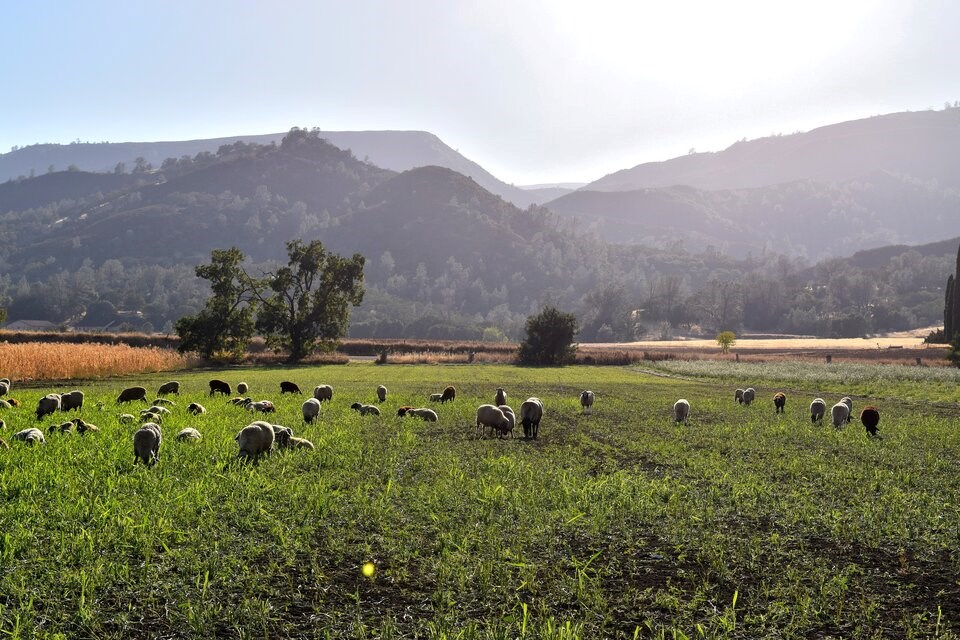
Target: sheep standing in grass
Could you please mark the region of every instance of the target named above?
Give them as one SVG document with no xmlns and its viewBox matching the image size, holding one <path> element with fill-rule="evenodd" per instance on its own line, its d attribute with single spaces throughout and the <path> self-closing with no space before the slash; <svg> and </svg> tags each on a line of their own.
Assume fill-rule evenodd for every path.
<svg viewBox="0 0 960 640">
<path fill-rule="evenodd" d="M 27 428 L 16 433 L 10 438 L 13 440 L 19 440 L 29 445 L 40 444 L 45 444 L 45 439 L 41 430 L 37 428 Z"/>
<path fill-rule="evenodd" d="M 431 393 L 428 399 L 432 402 L 438 402 L 442 400 L 442 393 Z"/>
<path fill-rule="evenodd" d="M 592 412 L 592 407 L 594 403 L 595 395 L 593 391 L 589 390 L 583 390 L 580 395 L 580 402 L 582 409 L 584 413 L 589 414 Z"/>
<path fill-rule="evenodd" d="M 309 424 L 313 423 L 317 420 L 321 410 L 321 402 L 315 398 L 311 398 L 302 403 L 301 409 L 304 422 Z"/>
<path fill-rule="evenodd" d="M 411 416 L 418 417 L 427 422 L 438 422 L 438 414 L 430 408 L 415 408 L 413 409 L 409 409 L 406 413 L 407 416 Z"/>
<path fill-rule="evenodd" d="M 61 396 L 58 394 L 47 394 L 47 395 L 39 399 L 36 411 L 36 416 L 38 420 L 42 419 L 46 415 L 52 414 L 60 409 L 61 403 Z"/>
<path fill-rule="evenodd" d="M 848 413 L 847 415 L 846 422 L 849 423 L 853 414 L 853 400 L 848 396 L 844 396 L 846 397 L 841 398 L 840 402 L 846 405 L 848 409 Z"/>
<path fill-rule="evenodd" d="M 170 381 L 163 384 L 158 388 L 157 395 L 162 396 L 172 394 L 180 395 L 180 385 L 179 381 Z"/>
<path fill-rule="evenodd" d="M 442 405 L 443 404 L 448 401 L 455 401 L 456 397 L 456 390 L 454 386 L 446 386 L 441 395 L 440 401 Z"/>
<path fill-rule="evenodd" d="M 314 392 L 314 398 L 321 402 L 328 401 L 332 401 L 333 395 L 333 388 L 329 385 L 323 384 L 315 387 Z"/>
<path fill-rule="evenodd" d="M 508 432 L 513 439 L 513 432 L 516 422 L 516 418 L 515 413 L 512 408 L 504 404 L 498 407 L 507 419 L 507 425 L 498 430 L 498 437 L 503 438 Z"/>
<path fill-rule="evenodd" d="M 735 391 L 735 400 L 738 404 L 742 404 L 743 403 L 743 399 L 744 389 L 738 387 Z"/>
<path fill-rule="evenodd" d="M 76 428 L 77 434 L 84 435 L 87 433 L 93 433 L 101 431 L 98 426 L 94 424 L 86 422 L 80 418 L 76 418 L 72 421 Z"/>
<path fill-rule="evenodd" d="M 272 424 L 271 427 L 274 430 L 275 442 L 279 447 L 287 447 L 290 441 L 293 437 L 293 430 L 288 427 L 284 427 L 280 425 Z"/>
<path fill-rule="evenodd" d="M 231 396 L 232 394 L 230 385 L 224 381 L 216 379 L 213 379 L 208 382 L 209 388 L 209 396 L 213 396 L 217 393 L 221 393 L 226 396 Z"/>
<path fill-rule="evenodd" d="M 302 394 L 302 393 L 299 387 L 296 383 L 289 381 L 282 381 L 280 384 L 280 389 L 281 395 L 286 393 L 295 394 Z"/>
<path fill-rule="evenodd" d="M 383 385 L 379 385 L 376 390 L 377 399 L 379 403 L 385 402 L 387 395 L 387 388 Z"/>
<path fill-rule="evenodd" d="M 187 411 L 193 415 L 201 415 L 206 413 L 206 409 L 200 403 L 193 402 L 188 405 Z"/>
<path fill-rule="evenodd" d="M 123 390 L 121 392 L 117 399 L 117 403 L 124 403 L 136 400 L 140 400 L 147 403 L 147 390 L 143 387 L 131 387 Z"/>
<path fill-rule="evenodd" d="M 188 427 L 181 430 L 177 435 L 176 440 L 181 442 L 190 440 L 195 441 L 201 440 L 202 436 L 200 432 L 194 428 Z"/>
<path fill-rule="evenodd" d="M 520 405 L 520 421 L 523 428 L 525 438 L 530 439 L 535 439 L 538 437 L 539 427 L 543 414 L 543 408 L 542 401 L 538 398 L 534 397 L 530 397 Z"/>
<path fill-rule="evenodd" d="M 833 425 L 838 429 L 844 426 L 849 420 L 849 407 L 844 402 L 839 402 L 833 406 L 831 410 Z"/>
<path fill-rule="evenodd" d="M 815 398 L 810 405 L 811 422 L 814 423 L 822 422 L 824 416 L 826 411 L 826 406 L 825 401 L 821 398 Z"/>
<path fill-rule="evenodd" d="M 866 406 L 861 412 L 860 419 L 867 432 L 870 437 L 880 438 L 877 428 L 880 420 L 880 415 L 878 409 L 872 406 Z"/>
<path fill-rule="evenodd" d="M 134 466 L 140 460 L 149 467 L 159 461 L 159 451 L 162 439 L 161 431 L 159 425 L 155 423 L 146 423 L 140 427 L 133 437 L 134 451 Z"/>
<path fill-rule="evenodd" d="M 747 406 L 751 404 L 755 398 L 756 393 L 754 388 L 750 387 L 744 389 L 742 400 L 742 403 Z"/>
<path fill-rule="evenodd" d="M 373 415 L 380 416 L 381 414 L 379 408 L 373 405 L 367 405 L 356 402 L 351 405 L 351 408 L 357 411 L 360 415 L 364 416 L 369 415 Z"/>
<path fill-rule="evenodd" d="M 507 395 L 503 387 L 501 387 L 496 389 L 496 392 L 494 404 L 498 406 L 506 404 Z"/>
<path fill-rule="evenodd" d="M 407 405 L 405 405 L 398 408 L 397 413 L 397 417 L 403 417 L 411 410 L 415 409 L 415 407 Z"/>
<path fill-rule="evenodd" d="M 690 411 L 690 405 L 688 400 L 684 399 L 678 399 L 673 406 L 676 424 L 682 423 L 686 426 Z"/>
<path fill-rule="evenodd" d="M 312 450 L 315 449 L 314 444 L 310 441 L 304 438 L 296 437 L 291 437 L 288 442 L 284 446 L 285 448 L 298 449 L 308 449 Z"/>
<path fill-rule="evenodd" d="M 483 433 L 484 426 L 485 427 L 499 431 L 508 427 L 509 421 L 502 410 L 495 406 L 487 404 L 478 406 L 476 413 L 476 433 Z"/>
<path fill-rule="evenodd" d="M 782 392 L 777 392 L 773 398 L 776 411 L 777 414 L 784 413 L 786 400 L 786 395 Z"/>
<path fill-rule="evenodd" d="M 275 434 L 271 424 L 261 421 L 257 421 L 241 429 L 235 437 L 239 447 L 238 458 L 242 458 L 256 462 L 263 454 L 270 455 L 275 439 Z"/>
<path fill-rule="evenodd" d="M 237 384 L 237 393 L 244 395 L 248 392 L 249 387 L 247 383 L 245 382 L 241 382 Z"/>
</svg>

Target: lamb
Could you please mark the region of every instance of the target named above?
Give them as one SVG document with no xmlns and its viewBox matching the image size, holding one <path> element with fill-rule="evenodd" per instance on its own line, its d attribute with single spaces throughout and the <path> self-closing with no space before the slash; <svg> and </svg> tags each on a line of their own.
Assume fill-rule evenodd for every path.
<svg viewBox="0 0 960 640">
<path fill-rule="evenodd" d="M 14 408 L 19 408 L 21 405 L 21 401 L 15 398 L 11 397 L 7 398 L 6 402 Z"/>
<path fill-rule="evenodd" d="M 493 405 L 487 404 L 483 404 L 478 407 L 476 413 L 476 431 L 482 433 L 483 428 L 486 427 L 500 431 L 501 429 L 505 430 L 510 423 L 502 410 Z"/>
<path fill-rule="evenodd" d="M 308 449 L 312 450 L 315 449 L 314 444 L 310 441 L 304 438 L 296 437 L 290 437 L 288 442 L 283 446 L 290 449 Z"/>
<path fill-rule="evenodd" d="M 282 381 L 280 384 L 280 391 L 281 395 L 286 393 L 295 394 L 302 394 L 302 393 L 299 387 L 296 383 L 289 381 Z"/>
<path fill-rule="evenodd" d="M 405 405 L 398 408 L 397 415 L 399 417 L 403 417 L 411 410 L 415 409 L 415 407 L 407 405 Z"/>
<path fill-rule="evenodd" d="M 385 402 L 387 395 L 387 388 L 383 385 L 379 385 L 376 390 L 377 399 L 379 403 Z"/>
<path fill-rule="evenodd" d="M 41 430 L 37 428 L 27 428 L 16 433 L 10 438 L 13 440 L 20 440 L 29 445 L 44 444 L 45 440 L 44 436 Z"/>
<path fill-rule="evenodd" d="M 135 416 L 129 413 L 120 414 L 118 418 L 119 423 L 124 424 L 131 424 L 135 422 Z"/>
<path fill-rule="evenodd" d="M 498 437 L 503 438 L 508 432 L 513 439 L 513 432 L 516 422 L 516 417 L 512 408 L 504 404 L 497 407 L 501 410 L 508 421 L 506 427 L 501 427 L 498 431 Z"/>
<path fill-rule="evenodd" d="M 407 411 L 405 415 L 410 416 L 418 417 L 427 422 L 438 422 L 438 416 L 436 412 L 428 408 L 415 408 Z"/>
<path fill-rule="evenodd" d="M 161 385 L 158 390 L 157 393 L 158 396 L 162 396 L 170 394 L 174 394 L 179 395 L 180 391 L 180 383 L 177 381 L 170 381 Z"/>
<path fill-rule="evenodd" d="M 448 401 L 454 401 L 456 397 L 456 391 L 455 387 L 451 386 L 447 386 L 443 391 L 440 400 L 441 404 L 442 404 Z"/>
<path fill-rule="evenodd" d="M 880 417 L 878 409 L 873 406 L 866 406 L 861 412 L 860 419 L 867 432 L 869 437 L 880 438 L 877 427 L 879 423 Z"/>
<path fill-rule="evenodd" d="M 302 403 L 301 409 L 304 422 L 307 423 L 314 423 L 317 419 L 321 410 L 321 402 L 315 398 L 311 398 Z"/>
<path fill-rule="evenodd" d="M 369 415 L 373 415 L 380 416 L 381 413 L 378 407 L 371 405 L 366 405 L 356 402 L 351 405 L 351 408 L 359 412 L 362 416 Z"/>
<path fill-rule="evenodd" d="M 498 406 L 507 404 L 506 403 L 507 394 L 503 388 L 497 388 L 496 391 L 495 400 L 494 404 Z"/>
<path fill-rule="evenodd" d="M 754 388 L 750 387 L 744 389 L 742 400 L 743 404 L 748 406 L 752 403 L 755 398 L 756 393 Z"/>
<path fill-rule="evenodd" d="M 821 398 L 815 398 L 810 405 L 811 422 L 813 423 L 822 422 L 826 409 L 825 401 Z"/>
<path fill-rule="evenodd" d="M 155 413 L 161 415 L 168 415 L 171 413 L 169 409 L 157 405 L 153 405 L 146 410 L 146 411 Z"/>
<path fill-rule="evenodd" d="M 233 405 L 238 406 L 242 406 L 254 401 L 249 397 L 234 397 L 229 400 Z"/>
<path fill-rule="evenodd" d="M 0 399 L 0 409 L 11 409 L 15 406 L 12 404 L 7 400 Z"/>
<path fill-rule="evenodd" d="M 840 428 L 849 421 L 849 414 L 850 410 L 846 403 L 839 402 L 833 406 L 831 410 L 833 424 L 836 428 Z"/>
<path fill-rule="evenodd" d="M 160 427 L 157 423 L 146 423 L 140 427 L 133 437 L 134 451 L 134 465 L 141 460 L 149 467 L 159 461 L 159 451 L 162 438 Z"/>
<path fill-rule="evenodd" d="M 688 400 L 680 398 L 682 399 L 677 400 L 673 406 L 676 424 L 682 423 L 686 426 L 690 410 L 690 405 Z"/>
<path fill-rule="evenodd" d="M 276 412 L 276 407 L 270 400 L 263 400 L 259 401 L 246 403 L 245 406 L 249 411 L 257 411 L 265 413 L 271 413 Z"/>
<path fill-rule="evenodd" d="M 443 394 L 441 393 L 431 393 L 429 397 L 430 402 L 439 402 L 442 400 Z"/>
<path fill-rule="evenodd" d="M 132 387 L 122 390 L 116 401 L 118 404 L 138 400 L 145 402 L 147 402 L 147 393 L 145 387 Z"/>
<path fill-rule="evenodd" d="M 51 425 L 48 429 L 48 434 L 61 433 L 67 433 L 72 431 L 74 424 L 72 421 L 68 421 L 57 425 Z"/>
<path fill-rule="evenodd" d="M 847 423 L 849 423 L 853 412 L 853 404 L 852 399 L 848 396 L 844 396 L 846 397 L 841 398 L 840 402 L 845 404 L 848 408 L 848 414 L 846 420 Z"/>
<path fill-rule="evenodd" d="M 188 405 L 187 410 L 190 413 L 194 415 L 201 415 L 206 413 L 206 409 L 200 403 L 193 402 Z"/>
<path fill-rule="evenodd" d="M 786 400 L 786 395 L 782 392 L 778 392 L 773 396 L 774 404 L 776 409 L 776 413 L 784 413 Z"/>
<path fill-rule="evenodd" d="M 153 422 L 158 424 L 162 424 L 163 420 L 161 414 L 157 413 L 147 410 L 141 412 L 140 419 L 141 424 L 146 423 Z"/>
<path fill-rule="evenodd" d="M 47 394 L 47 395 L 39 399 L 36 414 L 38 421 L 46 415 L 52 414 L 60 409 L 61 403 L 61 396 L 58 394 Z"/>
<path fill-rule="evenodd" d="M 285 447 L 289 446 L 289 443 L 293 436 L 293 432 L 291 428 L 280 426 L 282 425 L 270 425 L 274 432 L 275 440 L 276 444 L 280 447 Z"/>
<path fill-rule="evenodd" d="M 268 455 L 272 450 L 275 439 L 275 434 L 271 424 L 261 421 L 257 421 L 243 428 L 235 437 L 239 447 L 238 458 L 244 458 L 256 462 L 264 454 Z"/>
<path fill-rule="evenodd" d="M 742 404 L 743 403 L 743 399 L 744 389 L 739 388 L 735 390 L 735 400 L 738 404 Z"/>
<path fill-rule="evenodd" d="M 0 396 L 6 395 L 9 391 L 10 387 L 10 382 L 6 379 L 2 379 L 4 380 L 0 380 Z"/>
<path fill-rule="evenodd" d="M 227 396 L 231 396 L 232 394 L 230 386 L 227 382 L 216 379 L 209 380 L 209 396 L 213 396 L 217 393 L 221 393 Z"/>
<path fill-rule="evenodd" d="M 589 390 L 584 390 L 580 395 L 580 403 L 584 413 L 590 414 L 592 411 L 592 406 L 594 402 L 595 397 L 594 392 Z"/>
<path fill-rule="evenodd" d="M 520 416 L 525 438 L 530 439 L 538 438 L 539 426 L 543 413 L 543 408 L 542 403 L 539 398 L 534 397 L 530 397 L 520 405 Z"/>
<path fill-rule="evenodd" d="M 201 439 L 202 437 L 201 433 L 195 428 L 188 427 L 181 430 L 176 436 L 176 440 L 181 442 L 191 440 L 195 441 Z"/>
<path fill-rule="evenodd" d="M 156 406 L 170 406 L 175 407 L 177 406 L 175 402 L 171 400 L 164 398 L 156 398 L 152 404 Z"/>
<path fill-rule="evenodd" d="M 237 386 L 237 392 L 242 395 L 246 394 L 248 390 L 248 384 L 244 382 L 240 382 Z"/>
<path fill-rule="evenodd" d="M 333 388 L 329 385 L 324 384 L 322 385 L 318 385 L 314 390 L 314 397 L 321 402 L 328 401 L 332 401 L 333 395 Z"/>
<path fill-rule="evenodd" d="M 95 425 L 87 422 L 79 418 L 75 418 L 73 422 L 76 426 L 76 430 L 80 435 L 84 435 L 89 432 L 97 432 L 101 429 Z"/>
</svg>

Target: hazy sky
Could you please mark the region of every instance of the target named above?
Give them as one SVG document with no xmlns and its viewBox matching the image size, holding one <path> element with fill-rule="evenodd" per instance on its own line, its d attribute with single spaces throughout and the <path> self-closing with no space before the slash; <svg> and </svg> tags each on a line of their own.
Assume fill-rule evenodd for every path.
<svg viewBox="0 0 960 640">
<path fill-rule="evenodd" d="M 894 111 L 936 108 L 960 98 L 960 3 L 953 0 L 656 1 L 475 0 L 294 0 L 37 1 L 0 0 L 0 53 L 4 62 L 0 91 L 0 150 L 39 142 L 175 140 L 287 131 L 292 125 L 333 130 L 428 129 L 503 180 L 517 184 L 592 180 L 612 171 L 697 150 L 719 150 L 739 139 L 810 129 L 828 123 Z"/>
</svg>

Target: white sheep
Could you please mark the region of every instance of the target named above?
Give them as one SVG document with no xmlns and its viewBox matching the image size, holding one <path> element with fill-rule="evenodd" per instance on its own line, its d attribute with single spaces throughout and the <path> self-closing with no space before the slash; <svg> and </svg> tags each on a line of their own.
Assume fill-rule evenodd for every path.
<svg viewBox="0 0 960 640">
<path fill-rule="evenodd" d="M 849 421 L 849 414 L 850 410 L 847 404 L 839 402 L 832 407 L 831 412 L 833 424 L 836 428 L 840 428 Z"/>
<path fill-rule="evenodd" d="M 682 423 L 686 426 L 690 410 L 690 404 L 688 400 L 680 398 L 682 399 L 677 400 L 673 406 L 676 423 Z"/>
<path fill-rule="evenodd" d="M 443 394 L 441 393 L 431 393 L 428 399 L 432 402 L 439 402 L 443 399 Z"/>
<path fill-rule="evenodd" d="M 379 408 L 373 405 L 367 405 L 356 402 L 351 405 L 351 408 L 359 412 L 361 416 L 372 415 L 380 416 L 381 414 Z"/>
<path fill-rule="evenodd" d="M 525 438 L 534 439 L 538 438 L 539 426 L 543 413 L 542 401 L 538 398 L 534 397 L 530 397 L 520 405 L 520 419 L 523 429 Z"/>
<path fill-rule="evenodd" d="M 134 415 L 127 413 L 122 413 L 118 418 L 119 423 L 124 424 L 129 424 L 134 423 L 136 419 Z"/>
<path fill-rule="evenodd" d="M 826 411 L 826 406 L 825 401 L 821 398 L 815 398 L 811 403 L 809 408 L 811 417 L 811 423 L 823 422 L 822 421 Z"/>
<path fill-rule="evenodd" d="M 755 398 L 756 393 L 754 388 L 749 387 L 743 390 L 742 404 L 749 406 Z"/>
<path fill-rule="evenodd" d="M 483 404 L 478 407 L 476 413 L 476 431 L 482 434 L 484 426 L 499 431 L 507 428 L 510 423 L 502 410 L 495 406 L 488 404 Z"/>
<path fill-rule="evenodd" d="M 515 413 L 512 408 L 507 405 L 503 404 L 498 407 L 501 410 L 508 421 L 506 428 L 502 428 L 499 430 L 498 437 L 503 438 L 508 432 L 513 439 L 513 432 L 516 422 L 516 418 Z"/>
<path fill-rule="evenodd" d="M 848 396 L 844 396 L 846 397 L 841 398 L 840 402 L 844 403 L 848 408 L 848 413 L 847 417 L 846 422 L 849 423 L 853 414 L 853 400 Z"/>
<path fill-rule="evenodd" d="M 307 423 L 312 423 L 316 421 L 321 411 L 321 402 L 315 398 L 311 398 L 302 403 L 301 409 L 304 422 Z"/>
<path fill-rule="evenodd" d="M 166 398 L 156 398 L 152 403 L 152 405 L 156 406 L 173 407 L 177 406 L 175 402 Z"/>
<path fill-rule="evenodd" d="M 172 412 L 165 407 L 157 405 L 153 405 L 146 410 L 147 411 L 163 415 L 168 415 Z"/>
<path fill-rule="evenodd" d="M 58 394 L 48 394 L 39 399 L 36 414 L 38 421 L 46 415 L 52 414 L 60 409 L 61 403 L 61 396 Z"/>
<path fill-rule="evenodd" d="M 201 415 L 206 413 L 206 409 L 199 403 L 194 402 L 189 404 L 186 410 L 190 413 L 194 415 Z"/>
<path fill-rule="evenodd" d="M 40 444 L 45 444 L 45 439 L 41 430 L 37 428 L 27 428 L 16 433 L 10 438 L 13 440 L 20 440 L 29 445 Z"/>
<path fill-rule="evenodd" d="M 162 438 L 160 427 L 157 423 L 146 423 L 140 427 L 133 437 L 134 451 L 134 465 L 138 460 L 142 460 L 144 464 L 151 466 L 159 460 L 159 449 L 161 444 Z"/>
<path fill-rule="evenodd" d="M 302 449 L 308 449 L 312 450 L 315 449 L 314 444 L 310 441 L 304 438 L 296 437 L 290 437 L 288 442 L 284 445 L 285 448 Z"/>
<path fill-rule="evenodd" d="M 201 433 L 195 428 L 188 427 L 183 429 L 177 434 L 176 439 L 178 441 L 196 440 L 200 440 L 202 437 Z"/>
<path fill-rule="evenodd" d="M 376 390 L 376 394 L 379 402 L 385 402 L 387 395 L 387 388 L 383 385 L 379 385 Z"/>
<path fill-rule="evenodd" d="M 329 385 L 323 384 L 315 387 L 314 392 L 314 397 L 321 402 L 327 401 L 331 401 L 333 397 L 333 388 Z"/>
<path fill-rule="evenodd" d="M 584 413 L 589 414 L 592 412 L 592 408 L 595 399 L 595 395 L 593 391 L 589 390 L 583 390 L 580 395 L 580 403 Z"/>
<path fill-rule="evenodd" d="M 258 411 L 264 413 L 272 413 L 276 411 L 275 405 L 270 400 L 262 400 L 254 402 L 252 401 L 245 404 L 246 408 L 251 411 Z"/>
<path fill-rule="evenodd" d="M 414 409 L 408 409 L 405 414 L 405 415 L 418 417 L 427 422 L 438 422 L 438 415 L 434 410 L 427 408 L 416 408 Z"/>
<path fill-rule="evenodd" d="M 264 454 L 268 455 L 272 450 L 275 439 L 275 433 L 271 424 L 261 421 L 256 421 L 240 430 L 235 437 L 239 448 L 238 457 L 256 461 Z"/>
</svg>

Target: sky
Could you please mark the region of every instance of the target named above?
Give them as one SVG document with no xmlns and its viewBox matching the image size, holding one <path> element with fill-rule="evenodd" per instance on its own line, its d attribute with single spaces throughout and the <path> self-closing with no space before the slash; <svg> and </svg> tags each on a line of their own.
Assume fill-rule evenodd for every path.
<svg viewBox="0 0 960 640">
<path fill-rule="evenodd" d="M 826 124 L 890 112 L 936 108 L 960 99 L 960 3 L 953 0 L 801 1 L 674 0 L 606 2 L 602 0 L 167 0 L 163 2 L 0 0 L 0 56 L 5 61 L 0 87 L 0 152 L 34 143 L 179 140 L 283 132 L 294 126 L 332 130 L 426 130 L 509 184 L 588 182 L 614 171 L 697 151 L 719 151 L 740 139 L 807 130 Z"/>
</svg>

